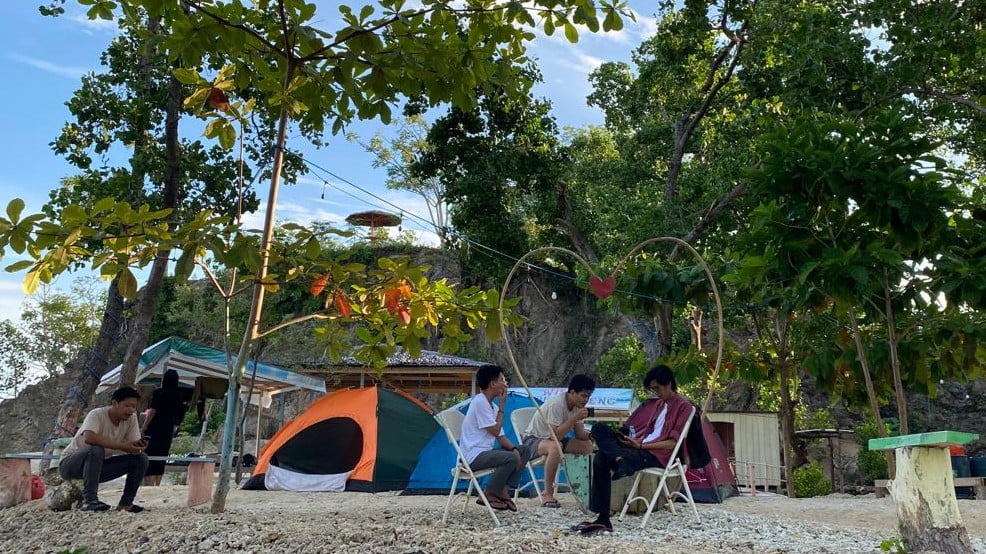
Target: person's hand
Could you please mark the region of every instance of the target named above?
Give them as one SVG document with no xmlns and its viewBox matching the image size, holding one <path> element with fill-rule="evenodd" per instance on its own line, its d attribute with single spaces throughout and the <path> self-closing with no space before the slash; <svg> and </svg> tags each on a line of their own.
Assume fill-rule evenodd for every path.
<svg viewBox="0 0 986 554">
<path fill-rule="evenodd" d="M 576 421 L 582 421 L 587 418 L 589 413 L 588 408 L 582 407 L 573 414 Z"/>
<path fill-rule="evenodd" d="M 502 390 L 498 396 L 499 400 L 499 405 L 501 410 L 505 410 L 507 393 L 507 388 L 504 386 Z"/>
<path fill-rule="evenodd" d="M 618 439 L 621 445 L 630 448 L 639 449 L 641 445 L 642 441 L 638 441 L 638 440 L 627 437 L 620 435 Z"/>
<path fill-rule="evenodd" d="M 143 452 L 146 447 L 146 443 L 142 440 L 136 440 L 138 441 L 133 441 L 124 445 L 124 451 L 130 454 L 139 454 Z"/>
</svg>

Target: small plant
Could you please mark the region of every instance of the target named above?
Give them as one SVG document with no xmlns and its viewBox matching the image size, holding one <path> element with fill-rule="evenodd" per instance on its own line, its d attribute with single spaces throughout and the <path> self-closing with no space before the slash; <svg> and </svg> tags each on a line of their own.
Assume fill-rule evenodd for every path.
<svg viewBox="0 0 986 554">
<path fill-rule="evenodd" d="M 648 369 L 647 360 L 642 344 L 636 336 L 630 335 L 615 340 L 612 346 L 600 358 L 597 364 L 597 374 L 602 384 L 618 387 L 638 388 L 640 380 Z"/>
<path fill-rule="evenodd" d="M 882 452 L 872 451 L 868 449 L 868 441 L 878 436 L 875 422 L 871 419 L 859 425 L 854 428 L 855 437 L 861 447 L 858 456 L 857 464 L 860 474 L 869 481 L 871 482 L 877 479 L 886 479 L 888 476 L 886 457 Z"/>
<path fill-rule="evenodd" d="M 889 552 L 893 554 L 907 554 L 906 541 L 900 537 L 894 537 L 883 541 L 882 541 L 879 548 L 883 552 Z"/>
<path fill-rule="evenodd" d="M 831 483 L 825 476 L 820 466 L 817 463 L 813 462 L 807 466 L 796 468 L 793 475 L 794 483 L 794 489 L 796 497 L 805 498 L 825 495 L 831 492 Z"/>
</svg>

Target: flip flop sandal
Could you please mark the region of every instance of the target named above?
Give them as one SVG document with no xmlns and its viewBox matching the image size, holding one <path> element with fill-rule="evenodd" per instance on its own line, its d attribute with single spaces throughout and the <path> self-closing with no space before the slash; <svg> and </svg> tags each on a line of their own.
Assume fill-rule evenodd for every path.
<svg viewBox="0 0 986 554">
<path fill-rule="evenodd" d="M 507 508 L 509 510 L 513 512 L 517 512 L 518 508 L 512 499 L 503 497 L 496 495 L 492 495 L 495 498 L 501 501 Z"/>
<path fill-rule="evenodd" d="M 124 508 L 125 507 L 119 507 L 117 508 L 119 511 L 133 513 L 139 513 L 145 511 L 145 508 L 137 504 L 133 504 L 128 507 Z"/>
<path fill-rule="evenodd" d="M 97 512 L 106 511 L 110 509 L 110 505 L 103 502 L 97 500 L 92 502 L 85 502 L 80 509 L 83 511 L 93 511 Z"/>
<path fill-rule="evenodd" d="M 582 536 L 593 536 L 601 534 L 607 532 L 611 532 L 613 531 L 612 527 L 597 523 L 590 524 L 592 525 L 584 527 L 579 531 Z"/>
<path fill-rule="evenodd" d="M 547 508 L 561 508 L 561 504 L 556 500 L 550 500 L 542 503 L 542 507 Z"/>
<path fill-rule="evenodd" d="M 496 497 L 491 495 L 487 495 L 487 500 L 491 508 L 495 510 L 502 511 L 509 509 L 508 505 L 500 499 Z M 481 506 L 485 506 L 482 498 L 478 498 L 476 501 L 477 504 Z"/>
<path fill-rule="evenodd" d="M 595 524 L 593 521 L 584 521 L 570 527 L 570 530 L 574 532 L 580 532 L 582 529 Z"/>
</svg>

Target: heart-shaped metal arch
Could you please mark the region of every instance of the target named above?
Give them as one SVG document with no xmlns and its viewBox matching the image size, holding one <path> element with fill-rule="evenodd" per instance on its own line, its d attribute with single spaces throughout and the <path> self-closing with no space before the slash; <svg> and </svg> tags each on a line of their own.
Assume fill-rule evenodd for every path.
<svg viewBox="0 0 986 554">
<path fill-rule="evenodd" d="M 710 284 L 715 302 L 718 319 L 717 327 L 718 337 L 717 356 L 710 383 L 709 391 L 702 404 L 702 414 L 706 413 L 711 399 L 721 366 L 724 347 L 724 329 L 722 304 L 716 281 L 708 265 L 702 256 L 687 242 L 674 237 L 655 237 L 641 242 L 632 249 L 615 265 L 611 275 L 615 276 L 619 274 L 630 259 L 646 246 L 659 242 L 671 242 L 688 250 L 703 269 Z M 536 417 L 542 417 L 539 406 L 533 399 L 534 397 L 526 380 L 515 359 L 505 322 L 504 309 L 506 296 L 510 283 L 516 272 L 522 265 L 527 265 L 525 260 L 534 255 L 544 252 L 558 252 L 570 255 L 587 269 L 591 278 L 599 279 L 589 263 L 577 253 L 565 248 L 548 246 L 531 250 L 515 262 L 508 275 L 501 290 L 499 308 L 501 331 L 511 365 L 537 412 Z M 549 430 L 560 454 L 560 458 L 563 464 L 565 457 L 560 442 L 549 425 Z M 573 495 L 579 503 L 581 509 L 586 509 L 577 495 Z"/>
</svg>

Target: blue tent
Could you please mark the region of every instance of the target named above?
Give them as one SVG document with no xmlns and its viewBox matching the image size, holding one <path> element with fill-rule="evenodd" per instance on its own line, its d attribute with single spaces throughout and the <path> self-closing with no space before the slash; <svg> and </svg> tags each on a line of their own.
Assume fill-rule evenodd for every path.
<svg viewBox="0 0 986 554">
<path fill-rule="evenodd" d="M 449 444 L 444 430 L 440 428 L 432 437 L 421 452 L 417 465 L 412 473 L 406 489 L 402 494 L 448 494 L 452 481 L 451 469 L 456 457 L 454 448 Z M 532 407 L 532 401 L 526 394 L 512 390 L 508 392 L 504 422 L 504 432 L 510 440 L 516 442 L 517 440 L 509 415 L 517 408 Z M 452 407 L 465 414 L 471 397 Z M 521 487 L 530 482 L 529 472 L 524 471 L 520 483 Z M 458 487 L 464 492 L 468 486 L 468 480 L 460 480 Z M 539 467 L 534 469 L 538 477 L 543 478 L 543 468 Z M 526 487 L 525 492 L 533 491 L 532 487 Z M 563 473 L 561 482 L 565 482 Z M 535 399 L 539 406 L 541 402 Z"/>
</svg>

